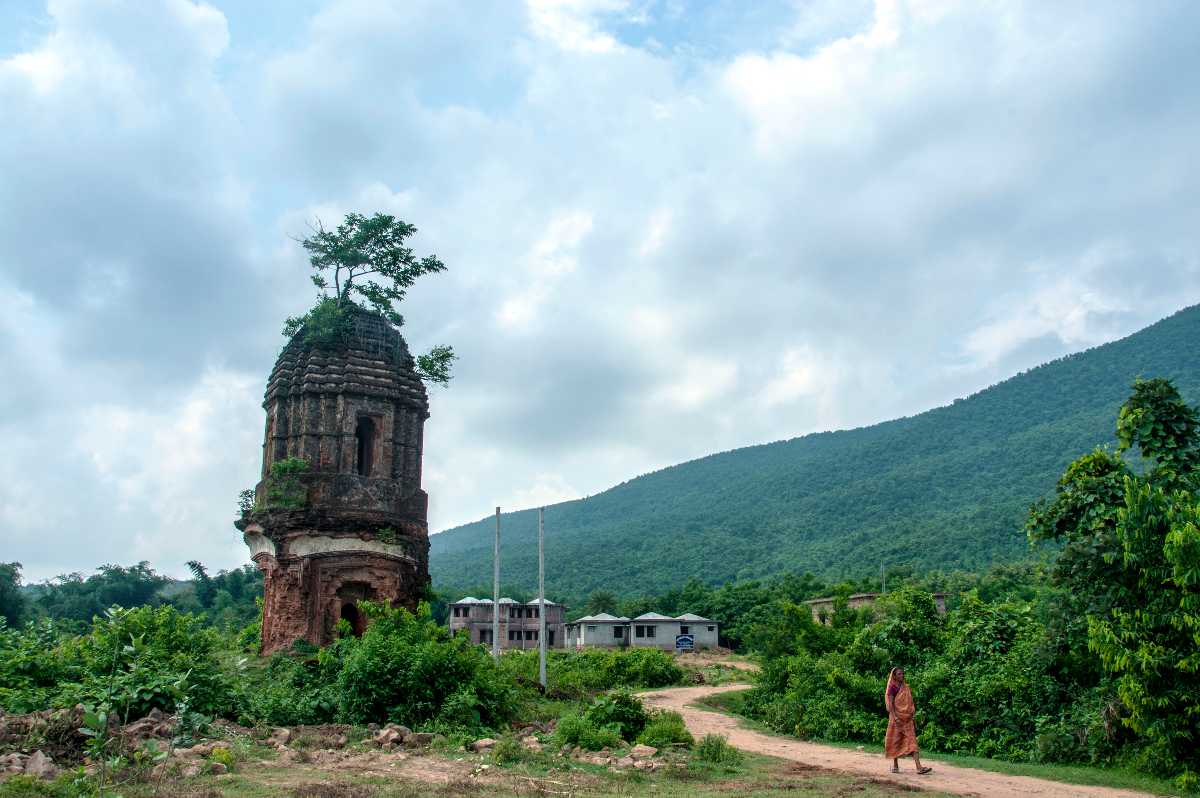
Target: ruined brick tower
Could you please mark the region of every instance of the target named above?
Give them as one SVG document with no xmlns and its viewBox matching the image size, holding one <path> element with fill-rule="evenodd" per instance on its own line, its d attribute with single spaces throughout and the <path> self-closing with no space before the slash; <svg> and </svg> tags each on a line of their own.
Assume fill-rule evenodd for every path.
<svg viewBox="0 0 1200 798">
<path fill-rule="evenodd" d="M 318 347 L 303 343 L 303 331 L 288 342 L 271 373 L 265 394 L 266 426 L 261 480 L 255 488 L 256 507 L 236 523 L 265 579 L 262 630 L 263 654 L 286 648 L 300 638 L 319 646 L 331 641 L 336 623 L 345 618 L 360 634 L 366 623 L 355 603 L 362 598 L 414 608 L 429 584 L 428 563 L 427 495 L 421 488 L 423 422 L 429 417 L 427 395 L 402 336 L 380 316 L 352 305 L 349 329 L 338 346 Z M 282 487 L 271 466 L 288 458 L 304 459 L 309 467 Z"/>
</svg>

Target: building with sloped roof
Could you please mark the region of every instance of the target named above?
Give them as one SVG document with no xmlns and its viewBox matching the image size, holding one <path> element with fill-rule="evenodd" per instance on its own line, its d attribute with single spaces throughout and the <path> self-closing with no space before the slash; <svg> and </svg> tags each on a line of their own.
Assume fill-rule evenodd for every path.
<svg viewBox="0 0 1200 798">
<path fill-rule="evenodd" d="M 673 617 L 650 611 L 632 619 L 604 613 L 582 617 L 565 625 L 567 645 L 575 648 L 596 647 L 636 647 L 657 648 L 665 650 L 712 648 L 718 645 L 718 623 L 691 613 Z"/>
<path fill-rule="evenodd" d="M 540 623 L 540 614 L 544 611 L 546 615 L 547 648 L 562 648 L 565 644 L 564 630 L 565 606 L 548 600 L 543 607 L 539 599 L 526 603 L 518 602 L 508 597 L 503 597 L 499 600 L 500 610 L 500 643 L 502 649 L 537 649 L 539 645 Z M 464 631 L 472 642 L 491 645 L 493 629 L 493 600 L 467 596 L 449 605 L 449 626 L 452 633 Z"/>
</svg>

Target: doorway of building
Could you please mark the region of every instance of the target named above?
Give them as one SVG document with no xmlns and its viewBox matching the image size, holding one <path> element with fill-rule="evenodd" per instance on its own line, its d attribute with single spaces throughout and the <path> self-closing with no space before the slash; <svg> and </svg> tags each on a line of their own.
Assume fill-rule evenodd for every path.
<svg viewBox="0 0 1200 798">
<path fill-rule="evenodd" d="M 349 623 L 356 637 L 361 637 L 366 628 L 365 618 L 354 602 L 347 602 L 342 605 L 340 618 Z"/>
</svg>

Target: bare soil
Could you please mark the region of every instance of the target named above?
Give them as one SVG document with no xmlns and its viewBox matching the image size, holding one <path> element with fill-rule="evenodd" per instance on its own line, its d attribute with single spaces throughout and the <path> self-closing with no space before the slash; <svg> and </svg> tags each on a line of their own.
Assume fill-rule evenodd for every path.
<svg viewBox="0 0 1200 798">
<path fill-rule="evenodd" d="M 641 695 L 647 706 L 674 710 L 682 714 L 690 732 L 698 738 L 710 733 L 725 736 L 732 745 L 745 751 L 781 758 L 812 767 L 865 777 L 878 784 L 889 784 L 908 789 L 934 790 L 957 795 L 1010 798 L 1147 798 L 1147 793 L 1096 786 L 1079 786 L 1029 777 L 1008 775 L 954 766 L 923 757 L 923 763 L 934 767 L 933 773 L 917 775 L 911 759 L 901 760 L 902 773 L 890 773 L 891 763 L 880 755 L 773 736 L 743 727 L 737 719 L 721 713 L 692 706 L 695 702 L 713 694 L 746 689 L 744 684 L 717 685 L 663 689 Z"/>
</svg>

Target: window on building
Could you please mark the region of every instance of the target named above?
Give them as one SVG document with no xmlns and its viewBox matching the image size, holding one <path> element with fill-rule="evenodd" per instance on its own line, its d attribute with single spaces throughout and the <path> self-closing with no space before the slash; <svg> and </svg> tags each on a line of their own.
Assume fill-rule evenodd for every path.
<svg viewBox="0 0 1200 798">
<path fill-rule="evenodd" d="M 514 641 L 519 640 L 520 630 L 509 630 L 508 635 L 508 639 L 510 642 Z"/>
<path fill-rule="evenodd" d="M 635 638 L 642 638 L 646 637 L 646 631 L 647 627 L 643 625 L 635 625 Z"/>
<path fill-rule="evenodd" d="M 490 643 L 493 641 L 491 629 L 479 629 L 479 643 Z"/>
<path fill-rule="evenodd" d="M 555 631 L 551 628 L 548 632 L 548 646 L 553 647 L 555 643 Z"/>
<path fill-rule="evenodd" d="M 613 635 L 614 639 L 623 639 L 624 635 L 624 628 L 620 626 L 613 626 Z"/>
<path fill-rule="evenodd" d="M 715 630 L 715 626 L 710 625 L 708 626 L 707 627 L 707 631 L 710 632 L 714 632 Z"/>
<path fill-rule="evenodd" d="M 525 630 L 525 640 L 529 641 L 538 639 L 536 630 Z"/>
<path fill-rule="evenodd" d="M 690 634 L 690 627 L 686 625 L 680 625 L 680 634 Z"/>
<path fill-rule="evenodd" d="M 375 445 L 375 423 L 370 417 L 359 417 L 355 433 L 357 444 L 357 473 L 362 476 L 369 477 L 372 471 Z"/>
<path fill-rule="evenodd" d="M 597 628 L 595 625 L 588 625 L 587 627 L 587 631 L 590 632 L 595 632 Z"/>
<path fill-rule="evenodd" d="M 648 625 L 646 628 L 646 638 L 656 638 L 656 626 Z"/>
</svg>

